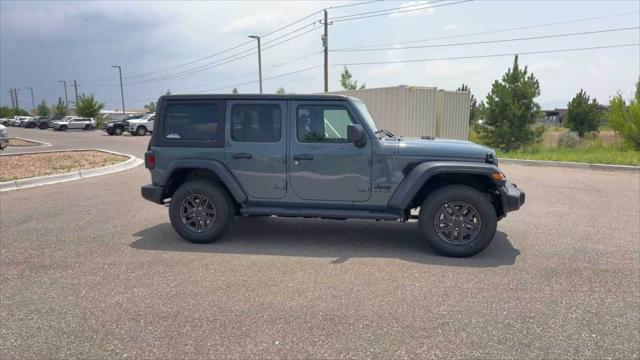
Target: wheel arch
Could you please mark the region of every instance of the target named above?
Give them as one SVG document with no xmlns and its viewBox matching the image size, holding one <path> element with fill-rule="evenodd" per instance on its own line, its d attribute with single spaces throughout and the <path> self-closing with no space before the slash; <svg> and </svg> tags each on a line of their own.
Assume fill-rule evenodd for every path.
<svg viewBox="0 0 640 360">
<path fill-rule="evenodd" d="M 407 174 L 388 202 L 389 207 L 406 210 L 417 207 L 435 190 L 448 185 L 466 185 L 490 195 L 498 216 L 504 215 L 501 202 L 496 192 L 498 188 L 505 185 L 505 181 L 493 179 L 493 175 L 501 172 L 495 165 L 482 163 L 444 162 L 421 162 L 423 163 L 411 164 L 407 169 Z"/>
<path fill-rule="evenodd" d="M 219 183 L 224 186 L 229 193 L 237 203 L 242 203 L 247 201 L 248 197 L 237 181 L 226 167 L 220 161 L 210 160 L 193 159 L 177 160 L 170 165 L 167 172 L 169 174 L 166 179 L 164 189 L 164 193 L 165 197 L 170 197 L 180 185 L 189 180 L 198 178 Z"/>
</svg>

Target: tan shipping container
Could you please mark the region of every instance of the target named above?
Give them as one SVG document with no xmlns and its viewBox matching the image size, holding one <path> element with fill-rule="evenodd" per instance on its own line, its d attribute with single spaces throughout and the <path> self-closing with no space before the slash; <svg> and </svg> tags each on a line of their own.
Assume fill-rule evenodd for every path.
<svg viewBox="0 0 640 360">
<path fill-rule="evenodd" d="M 375 121 L 378 128 L 389 130 L 393 133 L 407 137 L 432 136 L 466 140 L 468 131 L 469 101 L 469 92 L 459 92 L 439 91 L 434 87 L 402 86 L 391 87 L 364 89 L 360 90 L 331 92 L 334 94 L 340 94 L 358 98 L 364 102 Z M 464 99 L 466 93 L 466 106 Z"/>
</svg>

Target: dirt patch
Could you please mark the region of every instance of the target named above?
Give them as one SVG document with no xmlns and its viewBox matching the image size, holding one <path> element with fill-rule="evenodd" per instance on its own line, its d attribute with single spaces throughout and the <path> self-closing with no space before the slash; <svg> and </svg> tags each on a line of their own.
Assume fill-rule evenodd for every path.
<svg viewBox="0 0 640 360">
<path fill-rule="evenodd" d="M 17 138 L 9 138 L 9 141 L 8 146 L 17 147 L 37 146 L 42 145 L 41 143 Z"/>
<path fill-rule="evenodd" d="M 557 147 L 559 143 L 561 136 L 570 131 L 567 129 L 561 129 L 557 130 L 552 130 L 545 132 L 543 138 L 543 142 L 545 146 L 550 147 Z M 596 138 L 601 138 L 604 145 L 621 144 L 623 140 L 622 136 L 610 130 L 602 130 L 595 134 Z"/>
<path fill-rule="evenodd" d="M 65 173 L 82 170 L 92 169 L 115 164 L 126 161 L 129 157 L 98 151 L 88 150 L 86 151 L 48 152 L 29 154 L 13 154 L 0 156 L 0 182 L 15 180 L 33 177 Z"/>
</svg>

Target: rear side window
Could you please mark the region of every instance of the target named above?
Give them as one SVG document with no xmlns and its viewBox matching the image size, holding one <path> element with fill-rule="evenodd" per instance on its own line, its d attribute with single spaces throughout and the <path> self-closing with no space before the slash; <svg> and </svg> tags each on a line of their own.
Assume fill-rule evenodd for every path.
<svg viewBox="0 0 640 360">
<path fill-rule="evenodd" d="M 232 107 L 231 116 L 231 137 L 233 141 L 240 142 L 279 142 L 281 138 L 281 127 L 282 111 L 279 105 L 265 104 L 237 104 Z"/>
<path fill-rule="evenodd" d="M 199 104 L 170 104 L 167 108 L 163 134 L 166 139 L 175 140 L 208 141 L 216 141 L 218 137 L 218 129 L 220 121 L 220 107 L 216 104 Z"/>
</svg>

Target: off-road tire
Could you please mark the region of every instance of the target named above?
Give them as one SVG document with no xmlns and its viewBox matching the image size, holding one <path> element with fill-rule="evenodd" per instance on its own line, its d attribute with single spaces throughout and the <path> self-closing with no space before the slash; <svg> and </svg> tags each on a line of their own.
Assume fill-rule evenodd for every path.
<svg viewBox="0 0 640 360">
<path fill-rule="evenodd" d="M 204 180 L 192 180 L 183 184 L 176 190 L 172 196 L 169 208 L 169 214 L 172 225 L 177 233 L 187 240 L 194 243 L 210 243 L 215 241 L 221 237 L 228 229 L 231 225 L 235 216 L 235 205 L 233 200 L 226 190 L 218 184 Z M 191 195 L 204 195 L 212 202 L 215 210 L 215 220 L 210 228 L 204 231 L 199 233 L 189 228 L 182 220 L 181 208 L 183 205 L 183 201 Z"/>
<path fill-rule="evenodd" d="M 437 252 L 444 255 L 454 257 L 467 257 L 475 255 L 485 249 L 491 242 L 494 238 L 497 226 L 497 218 L 495 209 L 491 202 L 488 194 L 479 191 L 469 186 L 457 185 L 449 185 L 436 190 L 425 199 L 420 209 L 419 222 L 420 226 L 424 233 L 428 244 Z M 479 215 L 480 230 L 475 236 L 460 244 L 455 244 L 442 238 L 436 230 L 436 215 L 444 206 L 453 203 L 462 203 L 470 205 Z"/>
</svg>

